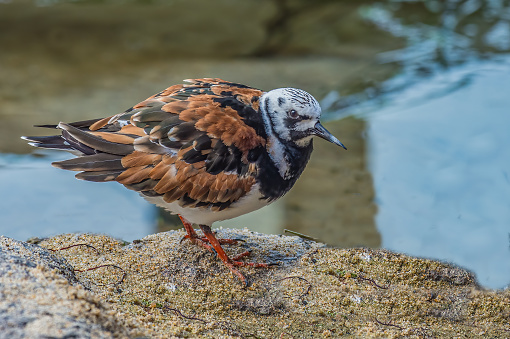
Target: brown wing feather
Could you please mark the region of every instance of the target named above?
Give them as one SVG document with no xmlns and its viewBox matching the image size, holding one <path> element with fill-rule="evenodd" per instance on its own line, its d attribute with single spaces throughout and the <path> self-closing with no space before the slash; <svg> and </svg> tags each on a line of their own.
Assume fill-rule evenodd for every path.
<svg viewBox="0 0 510 339">
<path fill-rule="evenodd" d="M 70 124 L 60 124 L 78 150 L 82 149 L 87 151 L 78 161 L 59 162 L 57 166 L 67 169 L 83 171 L 76 176 L 82 179 L 94 181 L 117 181 L 127 187 L 149 195 L 161 195 L 166 202 L 179 201 L 182 205 L 210 207 L 214 209 L 221 209 L 238 200 L 250 191 L 255 183 L 256 166 L 248 162 L 248 153 L 254 149 L 264 147 L 265 139 L 257 133 L 256 129 L 246 123 L 249 115 L 257 115 L 259 98 L 263 92 L 246 86 L 212 78 L 186 80 L 187 84 L 171 86 L 141 102 L 123 113 L 77 126 Z M 90 155 L 89 148 L 100 155 Z"/>
</svg>

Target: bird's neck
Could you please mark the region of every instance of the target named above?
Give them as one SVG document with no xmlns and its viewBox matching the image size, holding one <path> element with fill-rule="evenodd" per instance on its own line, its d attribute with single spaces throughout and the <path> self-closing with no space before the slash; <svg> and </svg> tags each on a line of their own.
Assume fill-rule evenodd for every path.
<svg viewBox="0 0 510 339">
<path fill-rule="evenodd" d="M 268 137 L 266 145 L 266 149 L 271 160 L 271 161 L 277 169 L 282 179 L 289 180 L 295 176 L 299 177 L 308 161 L 313 147 L 311 142 L 306 147 L 300 147 L 291 142 L 287 142 L 278 138 L 278 136 L 272 133 L 268 133 Z"/>
<path fill-rule="evenodd" d="M 260 190 L 264 197 L 269 201 L 273 201 L 281 197 L 291 189 L 303 171 L 310 157 L 313 148 L 311 142 L 306 148 L 286 147 L 277 140 L 273 138 L 269 137 L 266 145 L 266 149 L 261 153 L 258 162 L 258 170 L 257 177 L 260 183 Z"/>
<path fill-rule="evenodd" d="M 262 193 L 270 200 L 275 200 L 279 198 L 289 191 L 302 173 L 310 157 L 313 147 L 312 140 L 307 146 L 299 146 L 292 142 L 280 138 L 276 132 L 266 125 L 267 140 L 265 156 L 267 157 L 260 166 L 261 170 L 260 175 L 261 181 L 264 185 L 261 186 Z"/>
</svg>

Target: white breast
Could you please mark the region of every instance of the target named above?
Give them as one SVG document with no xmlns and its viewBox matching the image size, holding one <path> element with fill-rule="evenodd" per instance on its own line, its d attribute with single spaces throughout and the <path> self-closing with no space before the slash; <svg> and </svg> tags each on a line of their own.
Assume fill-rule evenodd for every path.
<svg viewBox="0 0 510 339">
<path fill-rule="evenodd" d="M 221 211 L 213 211 L 208 208 L 202 207 L 190 208 L 192 207 L 183 207 L 177 202 L 168 203 L 164 201 L 162 196 L 158 197 L 151 197 L 143 196 L 146 200 L 175 214 L 179 214 L 192 223 L 207 225 L 211 226 L 214 222 L 233 218 L 259 209 L 271 203 L 264 199 L 259 189 L 259 185 L 257 184 L 252 187 L 249 193 L 236 202 L 231 205 L 227 208 Z"/>
</svg>

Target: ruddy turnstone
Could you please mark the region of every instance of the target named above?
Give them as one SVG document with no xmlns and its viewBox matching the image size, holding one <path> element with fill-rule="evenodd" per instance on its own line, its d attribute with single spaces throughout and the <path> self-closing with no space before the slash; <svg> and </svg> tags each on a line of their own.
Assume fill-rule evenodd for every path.
<svg viewBox="0 0 510 339">
<path fill-rule="evenodd" d="M 75 178 L 97 182 L 116 181 L 139 193 L 147 200 L 179 216 L 187 233 L 186 238 L 215 252 L 225 265 L 246 284 L 246 279 L 235 267 L 242 266 L 268 267 L 268 264 L 238 262 L 247 252 L 229 259 L 220 244 L 236 242 L 229 239 L 217 239 L 211 229 L 213 222 L 236 217 L 268 205 L 288 192 L 305 168 L 312 151 L 312 137 L 317 136 L 345 148 L 343 144 L 320 124 L 321 107 L 315 98 L 303 90 L 292 88 L 280 88 L 266 92 L 240 84 L 212 78 L 185 80 L 186 84 L 174 85 L 154 95 L 122 113 L 100 119 L 40 126 L 60 129 L 60 135 L 37 137 L 22 137 L 36 147 L 66 150 L 78 154 L 77 158 L 52 163 L 56 167 L 80 172 Z M 198 237 L 191 224 L 198 224 L 205 237 Z"/>
</svg>

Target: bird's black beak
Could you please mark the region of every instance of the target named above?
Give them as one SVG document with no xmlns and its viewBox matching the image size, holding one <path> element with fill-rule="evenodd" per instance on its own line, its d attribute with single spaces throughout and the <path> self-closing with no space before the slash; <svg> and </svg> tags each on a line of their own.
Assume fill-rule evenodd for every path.
<svg viewBox="0 0 510 339">
<path fill-rule="evenodd" d="M 315 125 L 312 133 L 317 136 L 337 145 L 347 150 L 347 148 L 334 136 L 321 125 L 318 121 Z"/>
</svg>

